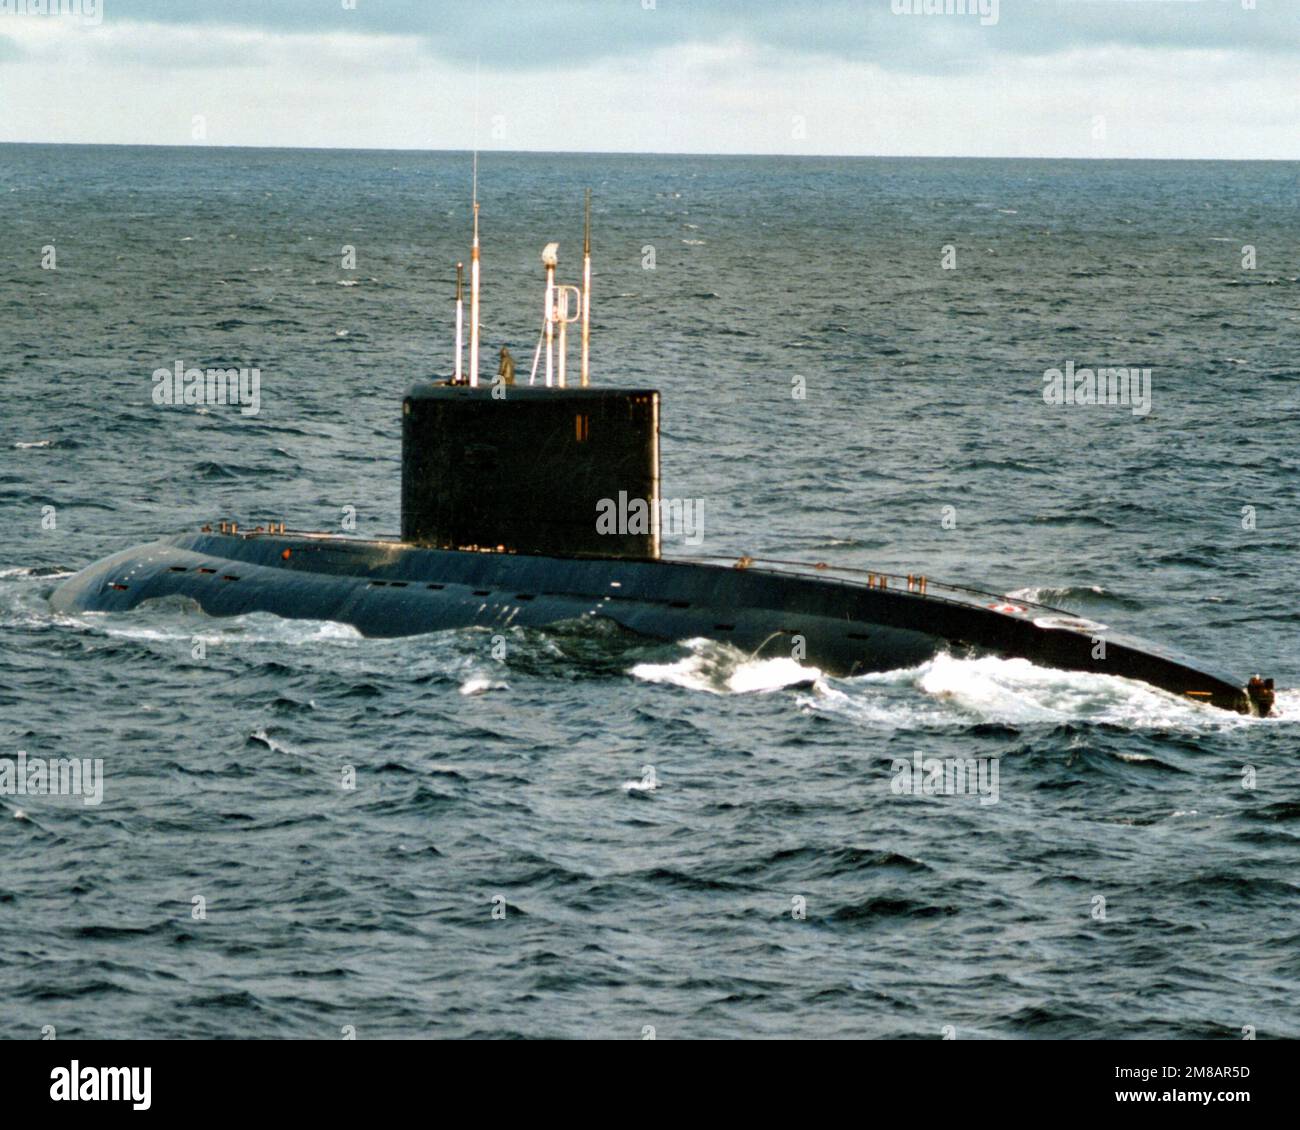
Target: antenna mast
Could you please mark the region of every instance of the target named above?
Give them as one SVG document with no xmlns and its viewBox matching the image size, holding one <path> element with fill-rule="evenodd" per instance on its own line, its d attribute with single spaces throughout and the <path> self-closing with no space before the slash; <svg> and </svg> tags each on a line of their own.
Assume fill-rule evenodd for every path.
<svg viewBox="0 0 1300 1130">
<path fill-rule="evenodd" d="M 591 191 L 588 187 L 585 198 L 584 246 L 584 271 L 582 295 L 582 342 L 581 365 L 581 386 L 585 388 L 589 385 L 590 302 L 591 274 Z"/>
<path fill-rule="evenodd" d="M 469 367 L 469 382 L 471 387 L 477 387 L 479 371 L 479 342 L 480 260 L 479 219 L 479 204 L 477 194 L 477 180 L 478 156 L 477 148 L 474 155 L 473 188 L 473 238 L 471 258 L 471 301 Z"/>
</svg>

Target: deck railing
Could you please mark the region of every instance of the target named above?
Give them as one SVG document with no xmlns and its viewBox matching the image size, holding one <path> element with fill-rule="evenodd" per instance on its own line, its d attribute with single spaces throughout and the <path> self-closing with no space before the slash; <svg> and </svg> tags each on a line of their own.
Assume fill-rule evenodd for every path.
<svg viewBox="0 0 1300 1130">
<path fill-rule="evenodd" d="M 1013 598 L 988 590 L 938 581 L 921 574 L 897 574 L 826 563 L 742 556 L 704 555 L 691 557 L 677 556 L 667 557 L 663 560 L 682 563 L 729 564 L 733 567 L 796 576 L 828 576 L 862 587 L 906 592 L 912 595 L 944 599 L 943 593 L 953 593 L 999 604 L 1013 604 L 1057 614 L 1071 614 L 1066 610 L 1018 597 Z M 965 604 L 970 601 L 956 601 Z"/>
</svg>

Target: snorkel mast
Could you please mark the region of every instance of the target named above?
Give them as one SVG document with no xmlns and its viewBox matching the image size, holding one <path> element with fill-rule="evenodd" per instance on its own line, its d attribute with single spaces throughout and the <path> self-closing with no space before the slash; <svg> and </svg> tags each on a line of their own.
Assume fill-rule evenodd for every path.
<svg viewBox="0 0 1300 1130">
<path fill-rule="evenodd" d="M 459 384 L 463 382 L 463 325 L 464 317 L 463 280 L 464 266 L 463 262 L 457 262 L 456 308 L 456 341 L 454 375 L 454 383 Z"/>
<path fill-rule="evenodd" d="M 567 387 L 567 325 L 581 321 L 582 342 L 581 355 L 581 387 L 588 387 L 590 383 L 590 291 L 591 269 L 591 222 L 590 215 L 591 193 L 588 188 L 585 198 L 583 283 L 582 287 L 556 283 L 559 243 L 549 242 L 542 251 L 541 258 L 546 274 L 542 338 L 538 347 L 538 357 L 544 341 L 546 355 L 545 386 Z M 559 334 L 558 355 L 555 348 L 555 331 L 557 324 Z M 537 364 L 536 356 L 529 384 L 535 380 Z"/>
<path fill-rule="evenodd" d="M 477 388 L 479 371 L 479 349 L 480 253 L 479 224 L 479 204 L 477 194 L 477 181 L 478 155 L 476 150 L 474 157 L 473 184 L 473 237 L 471 257 L 471 295 L 469 373 L 469 385 Z"/>
<path fill-rule="evenodd" d="M 551 242 L 542 250 L 542 261 L 546 271 L 546 287 L 544 303 L 546 358 L 545 384 L 549 389 L 553 383 L 554 340 L 555 290 L 555 273 L 558 262 L 558 242 Z"/>
</svg>

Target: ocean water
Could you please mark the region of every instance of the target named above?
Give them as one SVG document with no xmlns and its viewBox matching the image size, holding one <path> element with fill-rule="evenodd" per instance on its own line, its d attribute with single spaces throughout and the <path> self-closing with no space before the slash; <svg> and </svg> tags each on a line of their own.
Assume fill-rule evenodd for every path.
<svg viewBox="0 0 1300 1130">
<path fill-rule="evenodd" d="M 801 558 L 967 582 L 1060 605 L 1239 672 L 1278 678 L 1279 718 L 1244 719 L 1115 679 L 944 655 L 918 668 L 843 680 L 700 641 L 653 645 L 594 621 L 509 636 L 504 655 L 478 630 L 376 642 L 334 623 L 214 619 L 166 602 L 126 615 L 56 616 L 46 599 L 59 578 L 108 553 L 224 517 L 336 530 L 349 511 L 364 536 L 398 529 L 399 395 L 411 382 L 450 370 L 455 261 L 468 258 L 469 158 L 458 154 L 0 146 L 0 757 L 102 758 L 103 800 L 0 795 L 0 1035 L 126 1037 L 695 1037 L 1220 1038 L 1300 1036 L 1299 693 L 1300 169 L 1294 164 L 485 155 L 481 169 L 486 360 L 507 342 L 526 374 L 540 327 L 540 246 L 561 240 L 561 277 L 578 281 L 583 187 L 595 189 L 594 381 L 663 389 L 664 495 L 702 502 L 704 545 L 668 551 Z M 155 405 L 150 374 L 175 364 L 260 368 L 261 411 Z M 1043 372 L 1064 365 L 1149 367 L 1152 408 L 1045 404 Z M 917 754 L 997 764 L 998 799 L 896 793 L 894 764 Z"/>
</svg>

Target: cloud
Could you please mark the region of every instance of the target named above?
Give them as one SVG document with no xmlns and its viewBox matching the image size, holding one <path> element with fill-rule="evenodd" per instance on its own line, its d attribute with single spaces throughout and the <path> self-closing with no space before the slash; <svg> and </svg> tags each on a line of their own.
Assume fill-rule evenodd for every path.
<svg viewBox="0 0 1300 1130">
<path fill-rule="evenodd" d="M 1278 35 L 1271 49 L 1248 45 L 1265 25 L 1240 22 L 1265 13 L 1231 8 L 1226 0 L 1123 0 L 1065 5 L 1036 0 L 1002 0 L 996 26 L 965 16 L 894 16 L 888 0 L 661 0 L 649 11 L 637 0 L 448 3 L 363 0 L 350 12 L 337 0 L 198 3 L 194 0 L 106 0 L 102 27 L 36 18 L 0 20 L 10 43 L 0 140 L 189 144 L 195 116 L 205 119 L 209 144 L 466 149 L 474 144 L 475 90 L 480 89 L 478 141 L 487 149 L 943 155 L 1237 157 L 1295 158 L 1300 107 L 1291 37 Z M 1107 121 L 1104 143 L 1092 136 L 1097 117 Z"/>
<path fill-rule="evenodd" d="M 141 22 L 251 29 L 274 33 L 414 36 L 444 59 L 482 62 L 483 70 L 547 70 L 643 55 L 670 47 L 741 39 L 791 56 L 808 55 L 871 63 L 888 70 L 939 73 L 955 65 L 969 70 L 997 62 L 1000 56 L 1039 56 L 1084 48 L 1137 47 L 1174 51 L 1223 50 L 1256 53 L 1300 53 L 1300 24 L 1288 0 L 1245 8 L 1242 0 L 998 0 L 996 24 L 986 27 L 978 16 L 894 14 L 901 0 L 652 0 L 561 0 L 355 0 L 355 8 L 345 8 L 341 0 L 104 0 L 106 22 Z"/>
</svg>

